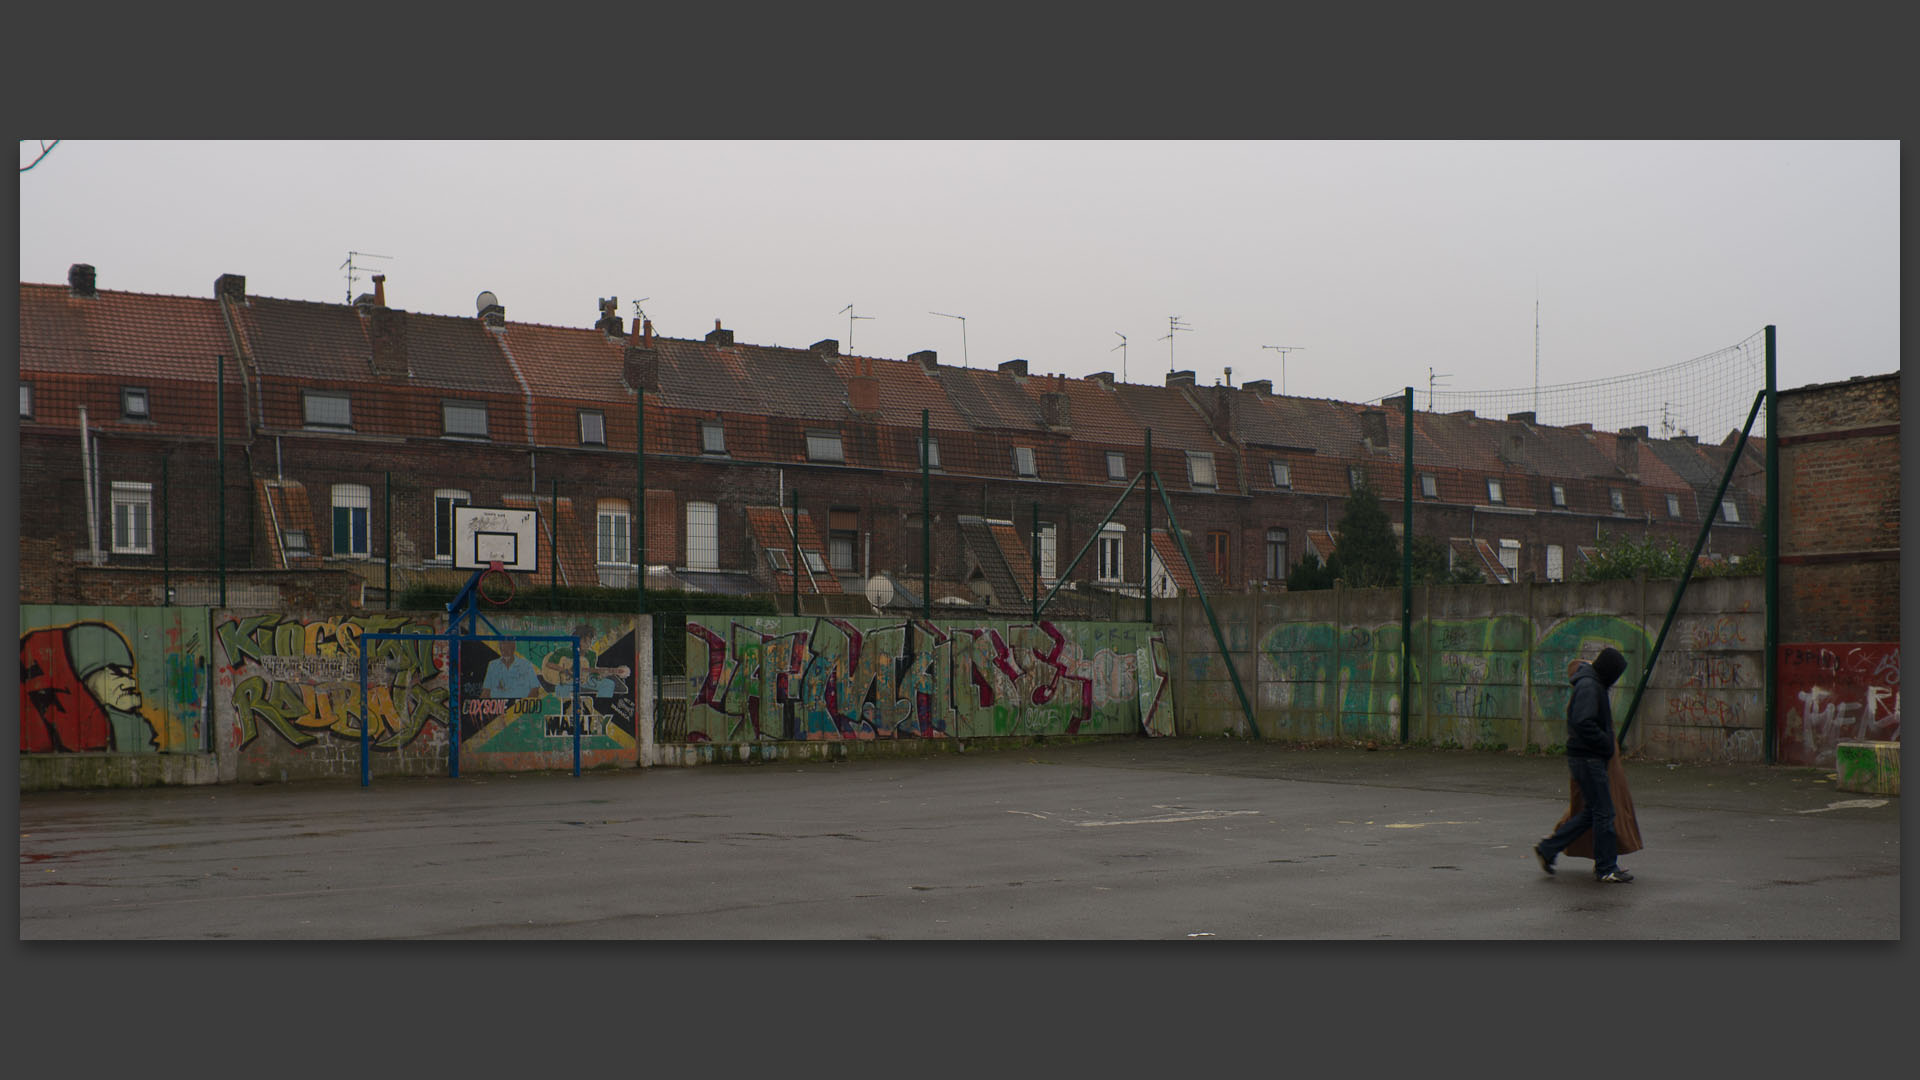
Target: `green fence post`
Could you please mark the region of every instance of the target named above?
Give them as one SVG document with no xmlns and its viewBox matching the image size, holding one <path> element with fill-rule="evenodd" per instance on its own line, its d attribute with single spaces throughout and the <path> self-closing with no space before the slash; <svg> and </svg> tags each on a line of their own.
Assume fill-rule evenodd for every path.
<svg viewBox="0 0 1920 1080">
<path fill-rule="evenodd" d="M 1408 738 L 1408 714 L 1411 698 L 1411 546 L 1414 532 L 1412 491 L 1413 487 L 1413 389 L 1409 385 L 1405 388 L 1404 415 L 1403 516 L 1402 569 L 1401 658 L 1402 690 L 1399 723 L 1399 741 L 1404 744 Z"/>
<path fill-rule="evenodd" d="M 216 429 L 217 489 L 216 510 L 218 517 L 217 540 L 218 577 L 220 606 L 224 608 L 227 604 L 225 532 L 226 528 L 226 505 L 224 445 L 224 354 L 217 354 L 216 405 Z"/>
<path fill-rule="evenodd" d="M 392 606 L 391 598 L 392 590 L 392 571 L 393 567 L 391 515 L 391 471 L 384 473 L 384 502 L 383 513 L 384 525 L 383 529 L 385 557 L 385 595 L 384 608 L 390 610 Z"/>
<path fill-rule="evenodd" d="M 1152 433 L 1150 427 L 1145 429 L 1144 451 L 1145 455 L 1144 474 L 1147 480 L 1143 494 L 1144 514 L 1143 537 L 1143 574 L 1145 621 L 1151 626 L 1153 619 L 1152 603 L 1153 597 L 1153 583 L 1151 579 L 1152 548 L 1151 539 L 1153 524 L 1153 498 Z"/>
<path fill-rule="evenodd" d="M 647 536 L 645 526 L 644 406 L 644 387 L 636 387 L 636 483 L 634 555 L 637 570 L 636 613 L 643 615 L 647 612 L 646 595 L 647 562 L 646 558 Z M 656 659 L 655 668 L 657 673 L 658 664 Z"/>
<path fill-rule="evenodd" d="M 170 584 L 170 504 L 169 457 L 163 453 L 161 461 L 162 468 L 161 487 L 161 509 L 162 513 L 161 534 L 161 545 L 163 568 L 163 605 L 170 606 L 172 599 L 172 590 Z"/>
<path fill-rule="evenodd" d="M 922 483 L 923 594 L 922 599 L 923 617 L 931 621 L 931 530 L 930 507 L 930 411 L 923 408 L 921 437 Z M 796 501 L 796 526 L 797 530 L 797 505 Z"/>
<path fill-rule="evenodd" d="M 799 496 L 797 487 L 793 489 L 791 498 L 792 518 L 790 529 L 792 541 L 792 564 L 791 568 L 792 588 L 792 614 L 797 617 L 800 613 L 799 604 L 799 579 L 802 567 L 800 543 L 798 537 Z"/>
<path fill-rule="evenodd" d="M 559 527 L 560 523 L 558 486 L 557 477 L 551 481 L 551 499 L 550 503 L 552 518 L 550 528 L 550 539 L 552 562 L 550 569 L 550 608 L 557 611 L 557 576 L 560 559 L 559 536 Z"/>
<path fill-rule="evenodd" d="M 1777 751 L 1776 693 L 1779 596 L 1779 464 L 1778 457 L 1779 435 L 1776 389 L 1776 328 L 1769 324 L 1765 329 L 1765 394 L 1767 405 L 1765 463 L 1766 473 L 1765 486 L 1766 510 L 1765 515 L 1766 603 L 1765 652 L 1763 658 L 1764 710 L 1763 757 L 1767 764 L 1775 764 Z"/>
</svg>

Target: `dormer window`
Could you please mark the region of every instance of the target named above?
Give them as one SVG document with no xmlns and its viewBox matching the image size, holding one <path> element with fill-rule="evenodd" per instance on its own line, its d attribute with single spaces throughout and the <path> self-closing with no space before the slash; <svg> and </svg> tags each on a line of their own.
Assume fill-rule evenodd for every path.
<svg viewBox="0 0 1920 1080">
<path fill-rule="evenodd" d="M 916 443 L 917 449 L 917 454 L 924 454 L 923 464 L 929 469 L 935 470 L 942 469 L 939 441 L 930 437 L 925 442 L 923 450 L 919 448 L 920 444 Z"/>
<path fill-rule="evenodd" d="M 1016 475 L 1023 478 L 1037 478 L 1037 470 L 1033 448 L 1025 446 L 1017 446 L 1012 449 L 1014 467 Z"/>
<path fill-rule="evenodd" d="M 1503 486 L 1499 479 L 1489 478 L 1487 482 L 1488 499 L 1490 504 L 1500 504 L 1504 502 Z"/>
<path fill-rule="evenodd" d="M 122 389 L 122 406 L 123 418 L 131 420 L 150 420 L 149 395 L 147 388 L 127 387 Z"/>
<path fill-rule="evenodd" d="M 1736 502 L 1731 499 L 1724 499 L 1721 505 L 1722 518 L 1726 523 L 1735 524 L 1741 522 Z"/>
<path fill-rule="evenodd" d="M 1679 496 L 1672 494 L 1667 494 L 1666 499 L 1668 514 L 1670 518 L 1679 518 L 1681 515 L 1681 506 Z"/>
<path fill-rule="evenodd" d="M 807 432 L 807 453 L 809 461 L 825 463 L 844 463 L 844 454 L 841 436 L 839 432 L 814 430 Z"/>
<path fill-rule="evenodd" d="M 1564 508 L 1568 505 L 1565 486 L 1560 483 L 1552 483 L 1550 489 L 1550 497 L 1553 506 Z"/>
<path fill-rule="evenodd" d="M 1609 488 L 1609 502 L 1612 512 L 1617 515 L 1625 513 L 1624 492 L 1618 488 Z"/>
<path fill-rule="evenodd" d="M 350 429 L 352 425 L 351 400 L 349 393 L 339 392 L 303 391 L 303 423 L 308 427 Z"/>
<path fill-rule="evenodd" d="M 606 446 L 604 414 L 596 410 L 581 410 L 578 414 L 581 445 Z"/>
<path fill-rule="evenodd" d="M 21 383 L 19 387 L 19 418 L 25 420 L 33 418 L 33 385 L 28 383 Z"/>
<path fill-rule="evenodd" d="M 1189 471 L 1190 485 L 1195 488 L 1211 489 L 1217 487 L 1212 452 L 1194 452 L 1190 451 L 1186 454 Z"/>
<path fill-rule="evenodd" d="M 447 436 L 486 438 L 488 434 L 487 406 L 483 403 L 449 401 L 443 403 L 443 434 Z"/>
<path fill-rule="evenodd" d="M 1282 489 L 1286 489 L 1291 487 L 1290 463 L 1277 460 L 1273 460 L 1269 462 L 1271 479 L 1274 487 Z"/>
<path fill-rule="evenodd" d="M 1366 486 L 1366 477 L 1363 467 L 1355 465 L 1348 468 L 1350 486 L 1351 490 L 1358 490 Z"/>
<path fill-rule="evenodd" d="M 1124 480 L 1128 478 L 1124 452 L 1118 451 L 1107 451 L 1106 455 L 1107 475 L 1110 480 Z"/>
<path fill-rule="evenodd" d="M 1427 498 L 1438 498 L 1437 479 L 1433 474 L 1420 474 L 1420 482 L 1422 495 Z"/>
<path fill-rule="evenodd" d="M 780 572 L 787 572 L 792 568 L 787 552 L 782 550 L 770 548 L 765 551 L 769 564 L 773 570 Z"/>
<path fill-rule="evenodd" d="M 723 422 L 719 420 L 702 420 L 699 425 L 702 454 L 717 455 L 725 455 L 727 452 Z"/>
</svg>

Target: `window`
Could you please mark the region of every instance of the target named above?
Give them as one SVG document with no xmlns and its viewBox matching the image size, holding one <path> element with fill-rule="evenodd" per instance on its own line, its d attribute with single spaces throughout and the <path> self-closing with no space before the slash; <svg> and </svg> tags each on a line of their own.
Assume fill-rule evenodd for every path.
<svg viewBox="0 0 1920 1080">
<path fill-rule="evenodd" d="M 351 428 L 352 423 L 350 395 L 343 393 L 304 391 L 303 396 L 303 423 L 309 427 Z"/>
<path fill-rule="evenodd" d="M 450 436 L 460 436 L 486 438 L 488 434 L 487 409 L 485 403 L 455 402 L 444 402 L 443 407 L 443 434 Z"/>
<path fill-rule="evenodd" d="M 1728 523 L 1739 523 L 1740 519 L 1736 502 L 1732 499 L 1724 499 L 1721 504 L 1721 509 L 1723 520 Z"/>
<path fill-rule="evenodd" d="M 1499 544 L 1499 562 L 1506 571 L 1510 579 L 1517 579 L 1518 573 L 1520 549 L 1519 541 L 1511 539 L 1500 539 Z"/>
<path fill-rule="evenodd" d="M 802 550 L 803 559 L 809 571 L 816 574 L 822 574 L 826 573 L 826 567 L 817 551 L 810 550 Z"/>
<path fill-rule="evenodd" d="M 1189 451 L 1186 456 L 1189 470 L 1190 484 L 1196 488 L 1214 488 L 1216 484 L 1213 457 L 1211 452 L 1195 452 Z"/>
<path fill-rule="evenodd" d="M 771 548 L 765 550 L 769 564 L 775 571 L 786 572 L 790 570 L 791 564 L 786 551 Z"/>
<path fill-rule="evenodd" d="M 941 469 L 941 458 L 938 440 L 933 438 L 929 437 L 924 445 L 924 451 L 925 457 L 922 463 L 929 469 L 936 470 Z M 917 456 L 921 454 L 920 443 L 916 441 L 916 452 Z"/>
<path fill-rule="evenodd" d="M 1214 576 L 1224 585 L 1231 585 L 1230 564 L 1230 534 L 1224 531 L 1210 531 L 1207 535 L 1209 563 Z"/>
<path fill-rule="evenodd" d="M 149 398 L 148 391 L 144 388 L 127 387 L 122 389 L 122 401 L 123 417 L 127 419 L 140 420 L 150 419 Z"/>
<path fill-rule="evenodd" d="M 1288 462 L 1274 460 L 1269 463 L 1272 482 L 1276 488 L 1291 488 L 1290 466 Z"/>
<path fill-rule="evenodd" d="M 1040 572 L 1043 580 L 1052 581 L 1057 578 L 1057 532 L 1055 523 L 1042 521 L 1038 528 L 1039 538 Z"/>
<path fill-rule="evenodd" d="M 1128 478 L 1124 451 L 1107 451 L 1106 456 L 1107 475 L 1110 480 L 1124 480 Z"/>
<path fill-rule="evenodd" d="M 1559 582 L 1564 580 L 1564 557 L 1563 548 L 1559 545 L 1546 545 L 1546 580 L 1550 582 Z"/>
<path fill-rule="evenodd" d="M 727 453 L 723 421 L 716 420 L 702 420 L 699 425 L 701 452 L 705 454 L 723 455 Z"/>
<path fill-rule="evenodd" d="M 1563 484 L 1553 482 L 1550 489 L 1550 496 L 1552 505 L 1563 508 L 1567 506 L 1566 490 Z"/>
<path fill-rule="evenodd" d="M 1616 514 L 1623 514 L 1625 510 L 1624 494 L 1620 488 L 1609 488 L 1609 503 L 1612 511 Z"/>
<path fill-rule="evenodd" d="M 815 462 L 838 463 L 844 462 L 844 456 L 841 436 L 838 432 L 826 431 L 808 431 L 807 436 L 807 449 L 808 459 Z"/>
<path fill-rule="evenodd" d="M 332 552 L 335 556 L 366 557 L 369 553 L 369 524 L 370 490 L 365 485 L 349 484 L 336 484 L 331 489 L 332 521 Z"/>
<path fill-rule="evenodd" d="M 1358 490 L 1366 485 L 1366 476 L 1363 468 L 1357 465 L 1348 467 L 1350 489 Z"/>
<path fill-rule="evenodd" d="M 299 528 L 291 528 L 282 531 L 282 548 L 287 555 L 302 556 L 311 554 L 309 544 L 307 530 Z"/>
<path fill-rule="evenodd" d="M 1098 581 L 1112 583 L 1123 580 L 1122 561 L 1124 550 L 1124 527 L 1110 522 L 1102 531 L 1097 542 L 1097 562 L 1096 577 Z"/>
<path fill-rule="evenodd" d="M 1015 473 L 1020 477 L 1031 478 L 1037 477 L 1034 453 L 1032 447 L 1017 446 L 1012 449 Z"/>
<path fill-rule="evenodd" d="M 606 446 L 604 415 L 599 411 L 583 410 L 578 413 L 581 445 Z"/>
<path fill-rule="evenodd" d="M 1269 528 L 1266 533 L 1266 579 L 1270 581 L 1285 581 L 1289 567 L 1288 544 L 1288 531 L 1283 528 Z"/>
<path fill-rule="evenodd" d="M 856 567 L 855 559 L 859 540 L 858 509 L 830 509 L 828 516 L 829 538 L 829 559 L 835 572 L 852 572 Z"/>
<path fill-rule="evenodd" d="M 1489 478 L 1487 482 L 1487 489 L 1489 502 L 1495 504 L 1503 503 L 1504 499 L 1502 483 L 1499 479 Z"/>
<path fill-rule="evenodd" d="M 454 553 L 453 506 L 471 504 L 470 493 L 464 490 L 442 489 L 434 493 L 434 559 L 439 560 L 452 560 Z"/>
<path fill-rule="evenodd" d="M 1681 515 L 1681 507 L 1679 497 L 1673 494 L 1668 494 L 1666 497 L 1667 509 L 1669 517 L 1678 519 Z"/>
<path fill-rule="evenodd" d="M 23 383 L 19 385 L 20 409 L 19 415 L 21 419 L 31 419 L 33 415 L 33 388 L 31 384 Z"/>
<path fill-rule="evenodd" d="M 715 504 L 707 502 L 689 502 L 686 506 L 686 567 L 693 570 L 717 570 L 717 512 Z"/>
<path fill-rule="evenodd" d="M 153 550 L 151 526 L 152 484 L 143 482 L 114 482 L 111 486 L 112 526 L 111 548 L 114 553 L 139 554 L 151 554 Z"/>
<path fill-rule="evenodd" d="M 1437 478 L 1431 474 L 1420 474 L 1420 480 L 1421 492 L 1424 497 L 1431 498 L 1437 498 Z"/>
<path fill-rule="evenodd" d="M 620 500 L 602 499 L 598 501 L 596 513 L 596 562 L 603 566 L 625 566 L 630 564 L 631 518 L 627 502 Z"/>
</svg>

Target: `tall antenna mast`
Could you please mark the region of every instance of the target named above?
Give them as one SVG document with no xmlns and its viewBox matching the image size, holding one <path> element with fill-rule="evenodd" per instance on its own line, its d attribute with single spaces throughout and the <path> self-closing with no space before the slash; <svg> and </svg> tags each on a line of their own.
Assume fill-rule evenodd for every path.
<svg viewBox="0 0 1920 1080">
<path fill-rule="evenodd" d="M 1189 331 L 1193 328 L 1182 323 L 1179 316 L 1169 316 L 1169 333 L 1159 340 L 1169 340 L 1170 372 L 1175 370 L 1173 337 L 1176 332 Z"/>
<path fill-rule="evenodd" d="M 645 322 L 646 316 L 642 304 L 651 297 L 647 297 L 632 301 L 635 308 L 635 319 L 637 324 Z"/>
<path fill-rule="evenodd" d="M 1288 351 L 1304 351 L 1304 347 L 1278 346 L 1266 345 L 1261 348 L 1274 350 L 1280 352 L 1282 378 L 1281 383 L 1281 395 L 1285 396 L 1285 356 Z"/>
<path fill-rule="evenodd" d="M 1536 277 L 1535 334 L 1534 393 L 1533 404 L 1537 421 L 1538 418 L 1538 402 L 1540 367 L 1540 330 L 1538 280 Z"/>
<path fill-rule="evenodd" d="M 1438 381 L 1451 378 L 1451 375 L 1435 375 L 1434 370 L 1430 365 L 1429 370 L 1429 412 L 1438 412 L 1434 399 L 1434 388 Z"/>
<path fill-rule="evenodd" d="M 346 270 L 347 291 L 346 303 L 352 304 L 354 299 L 353 294 L 353 288 L 359 272 L 362 268 L 355 266 L 354 262 L 356 258 L 368 258 L 391 259 L 391 256 L 349 251 L 347 259 L 340 268 Z"/>
<path fill-rule="evenodd" d="M 929 313 L 937 316 L 957 319 L 961 324 L 963 340 L 963 367 L 971 367 L 967 355 L 966 332 L 966 318 L 963 316 L 929 311 Z"/>
<path fill-rule="evenodd" d="M 1121 382 L 1127 382 L 1126 365 L 1126 353 L 1127 337 L 1116 330 L 1114 333 L 1121 338 L 1120 343 L 1116 348 L 1122 352 L 1122 363 Z M 1113 348 L 1108 351 L 1114 351 Z"/>
<path fill-rule="evenodd" d="M 848 355 L 853 355 L 854 351 L 853 342 L 853 323 L 855 319 L 872 319 L 872 316 L 860 316 L 852 314 L 853 305 L 849 304 L 838 314 L 848 314 L 849 320 L 847 351 Z"/>
</svg>

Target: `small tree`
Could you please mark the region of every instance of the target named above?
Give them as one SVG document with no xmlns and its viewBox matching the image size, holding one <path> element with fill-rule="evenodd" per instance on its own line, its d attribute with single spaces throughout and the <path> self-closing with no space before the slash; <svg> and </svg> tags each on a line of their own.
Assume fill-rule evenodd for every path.
<svg viewBox="0 0 1920 1080">
<path fill-rule="evenodd" d="M 1338 564 L 1340 576 L 1349 587 L 1364 588 L 1398 584 L 1401 557 L 1399 541 L 1394 535 L 1385 511 L 1377 495 L 1364 483 L 1347 496 L 1343 517 L 1336 532 L 1335 549 L 1329 564 Z"/>
<path fill-rule="evenodd" d="M 1310 549 L 1289 573 L 1286 582 L 1289 591 L 1305 591 L 1331 588 L 1336 576 L 1331 564 L 1323 565 L 1315 552 Z"/>
</svg>

